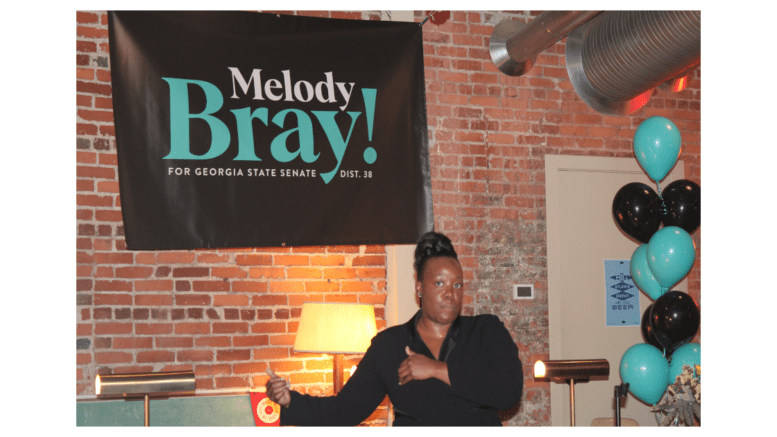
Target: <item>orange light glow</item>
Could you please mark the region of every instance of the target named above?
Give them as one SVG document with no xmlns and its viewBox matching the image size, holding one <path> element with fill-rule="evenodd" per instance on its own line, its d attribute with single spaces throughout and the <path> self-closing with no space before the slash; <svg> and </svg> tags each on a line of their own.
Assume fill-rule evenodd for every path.
<svg viewBox="0 0 777 437">
<path fill-rule="evenodd" d="M 644 93 L 636 97 L 628 102 L 628 106 L 627 113 L 630 114 L 638 110 L 644 106 L 649 100 L 652 94 L 652 90 L 649 90 Z"/>
<path fill-rule="evenodd" d="M 679 79 L 675 80 L 673 86 L 674 84 L 672 91 L 677 92 L 684 90 L 687 86 L 688 82 L 688 80 L 687 76 L 686 76 Z"/>
</svg>

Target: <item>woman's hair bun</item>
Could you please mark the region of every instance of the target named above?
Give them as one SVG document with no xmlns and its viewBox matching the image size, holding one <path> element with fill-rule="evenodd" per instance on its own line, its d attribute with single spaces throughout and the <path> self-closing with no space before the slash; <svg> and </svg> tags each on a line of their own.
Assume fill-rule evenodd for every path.
<svg viewBox="0 0 777 437">
<path fill-rule="evenodd" d="M 417 244 L 414 255 L 414 266 L 418 280 L 422 280 L 424 267 L 427 261 L 433 258 L 442 257 L 449 257 L 457 260 L 457 254 L 450 239 L 443 234 L 432 231 L 422 235 Z"/>
</svg>

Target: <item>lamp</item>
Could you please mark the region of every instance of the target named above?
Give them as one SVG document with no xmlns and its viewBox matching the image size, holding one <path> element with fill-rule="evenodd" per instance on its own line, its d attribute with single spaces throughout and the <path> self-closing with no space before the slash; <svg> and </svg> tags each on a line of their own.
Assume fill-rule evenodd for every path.
<svg viewBox="0 0 777 437">
<path fill-rule="evenodd" d="M 372 338 L 377 332 L 373 305 L 367 304 L 339 303 L 318 303 L 308 302 L 303 303 L 299 326 L 294 346 L 295 352 L 319 353 L 333 354 L 333 368 L 334 394 L 339 393 L 343 385 L 342 354 L 363 354 L 369 346 Z"/>
<path fill-rule="evenodd" d="M 571 426 L 575 426 L 575 407 L 574 384 L 579 381 L 588 381 L 592 377 L 609 376 L 609 362 L 605 359 L 596 359 L 594 360 L 559 360 L 537 361 L 534 366 L 535 380 L 543 380 L 548 381 L 552 379 L 555 382 L 567 382 L 570 387 L 570 408 Z"/>
<path fill-rule="evenodd" d="M 176 372 L 138 373 L 132 373 L 105 375 L 97 375 L 95 382 L 96 393 L 99 398 L 124 398 L 129 399 L 142 397 L 144 401 L 144 426 L 149 426 L 149 405 L 150 397 L 165 397 L 179 395 L 193 395 L 195 391 L 195 379 L 193 371 L 180 371 Z"/>
</svg>

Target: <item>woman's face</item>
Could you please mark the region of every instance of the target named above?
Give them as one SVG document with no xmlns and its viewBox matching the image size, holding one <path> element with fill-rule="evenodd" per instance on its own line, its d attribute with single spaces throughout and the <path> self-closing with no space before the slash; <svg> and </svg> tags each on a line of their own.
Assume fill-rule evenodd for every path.
<svg viewBox="0 0 777 437">
<path fill-rule="evenodd" d="M 423 279 L 416 282 L 416 291 L 421 294 L 422 313 L 428 319 L 439 324 L 448 324 L 453 322 L 459 314 L 461 309 L 464 288 L 463 271 L 458 261 L 448 257 L 441 257 L 429 260 L 426 265 Z"/>
</svg>

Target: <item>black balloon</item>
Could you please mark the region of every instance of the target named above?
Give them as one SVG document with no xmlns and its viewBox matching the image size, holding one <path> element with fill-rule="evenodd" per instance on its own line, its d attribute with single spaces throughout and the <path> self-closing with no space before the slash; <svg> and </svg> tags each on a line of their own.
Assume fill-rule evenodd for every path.
<svg viewBox="0 0 777 437">
<path fill-rule="evenodd" d="M 677 291 L 670 291 L 660 296 L 653 302 L 650 314 L 650 327 L 657 341 L 666 351 L 668 355 L 678 347 L 691 341 L 700 327 L 700 311 L 698 306 L 691 296 L 683 292 Z"/>
<path fill-rule="evenodd" d="M 673 182 L 666 187 L 661 196 L 666 209 L 661 211 L 662 215 L 661 220 L 664 226 L 676 226 L 681 228 L 690 234 L 694 232 L 700 225 L 700 186 L 691 181 L 682 179 Z"/>
<path fill-rule="evenodd" d="M 647 244 L 652 236 L 659 228 L 661 224 L 661 208 L 660 199 L 652 188 L 642 183 L 635 182 L 625 185 L 617 192 L 613 201 L 612 211 L 615 222 L 624 233 L 642 243 Z"/>
<path fill-rule="evenodd" d="M 641 330 L 644 342 L 653 346 L 661 350 L 663 349 L 663 346 L 659 343 L 654 334 L 650 325 L 650 317 L 652 306 L 652 304 L 650 304 L 643 313 L 641 321 Z"/>
</svg>

